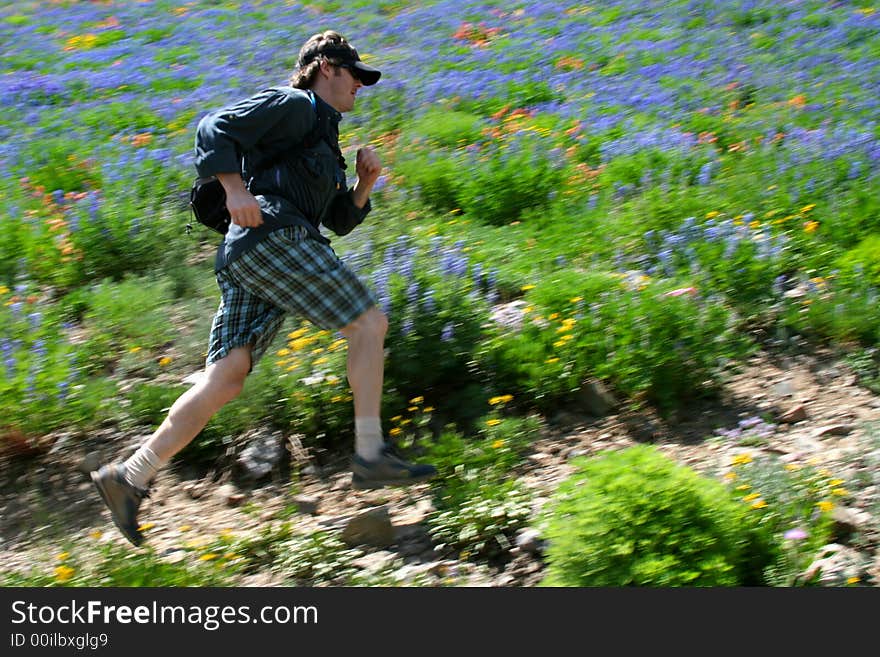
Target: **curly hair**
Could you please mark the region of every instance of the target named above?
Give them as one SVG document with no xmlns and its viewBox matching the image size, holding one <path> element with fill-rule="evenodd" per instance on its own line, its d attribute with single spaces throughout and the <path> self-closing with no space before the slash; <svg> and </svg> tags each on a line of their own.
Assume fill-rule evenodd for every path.
<svg viewBox="0 0 880 657">
<path fill-rule="evenodd" d="M 321 61 L 325 60 L 332 64 L 339 64 L 339 59 L 319 54 L 321 50 L 329 46 L 338 48 L 345 47 L 353 48 L 341 34 L 332 30 L 327 30 L 310 37 L 302 47 L 299 54 L 296 70 L 290 75 L 290 86 L 301 89 L 308 89 L 314 84 Z"/>
</svg>

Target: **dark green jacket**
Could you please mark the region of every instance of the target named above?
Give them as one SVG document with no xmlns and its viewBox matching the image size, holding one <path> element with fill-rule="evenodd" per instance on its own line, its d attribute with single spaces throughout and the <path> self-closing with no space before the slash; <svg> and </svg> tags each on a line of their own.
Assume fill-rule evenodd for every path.
<svg viewBox="0 0 880 657">
<path fill-rule="evenodd" d="M 339 151 L 338 130 L 341 114 L 311 92 L 284 86 L 267 89 L 227 107 L 208 114 L 198 124 L 195 142 L 195 166 L 200 178 L 239 170 L 261 206 L 264 224 L 257 228 L 244 228 L 232 224 L 217 252 L 214 269 L 219 270 L 274 230 L 285 226 L 304 225 L 315 238 L 325 243 L 330 241 L 318 230 L 321 223 L 339 235 L 345 235 L 362 222 L 370 208 L 370 202 L 362 209 L 355 207 L 345 177 L 345 163 Z"/>
</svg>

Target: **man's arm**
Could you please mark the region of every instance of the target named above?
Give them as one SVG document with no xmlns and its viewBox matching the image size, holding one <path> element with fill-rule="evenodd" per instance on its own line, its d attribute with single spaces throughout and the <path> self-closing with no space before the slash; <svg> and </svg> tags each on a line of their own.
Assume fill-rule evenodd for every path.
<svg viewBox="0 0 880 657">
<path fill-rule="evenodd" d="M 226 191 L 226 206 L 232 222 L 242 227 L 250 228 L 260 226 L 263 222 L 260 204 L 247 188 L 240 174 L 241 173 L 218 173 L 216 176 Z"/>
<path fill-rule="evenodd" d="M 364 208 L 368 201 L 371 192 L 381 172 L 381 163 L 378 156 L 372 148 L 368 147 L 362 147 L 357 152 L 356 163 L 357 181 L 352 191 L 352 200 L 355 206 L 360 209 Z"/>
</svg>

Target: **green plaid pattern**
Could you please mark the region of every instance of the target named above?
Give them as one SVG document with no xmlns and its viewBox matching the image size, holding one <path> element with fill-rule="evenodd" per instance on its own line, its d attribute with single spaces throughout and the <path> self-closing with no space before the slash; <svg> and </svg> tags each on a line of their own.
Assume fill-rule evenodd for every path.
<svg viewBox="0 0 880 657">
<path fill-rule="evenodd" d="M 293 226 L 278 229 L 217 273 L 216 277 L 221 291 L 221 300 L 213 321 L 206 364 L 210 364 L 225 357 L 231 349 L 252 344 L 252 366 L 260 359 L 274 339 L 288 314 L 303 317 L 321 329 L 338 330 L 349 324 L 376 303 L 375 296 L 339 258 L 331 247 L 309 236 L 304 227 Z"/>
</svg>

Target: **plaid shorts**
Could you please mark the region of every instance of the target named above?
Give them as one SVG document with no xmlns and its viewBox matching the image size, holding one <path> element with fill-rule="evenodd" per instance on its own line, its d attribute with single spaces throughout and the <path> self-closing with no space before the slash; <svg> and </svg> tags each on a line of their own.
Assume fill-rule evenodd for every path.
<svg viewBox="0 0 880 657">
<path fill-rule="evenodd" d="M 305 227 L 293 226 L 275 230 L 263 240 L 218 272 L 216 276 L 221 292 L 221 300 L 212 324 L 206 366 L 221 359 L 234 348 L 250 344 L 252 367 L 260 359 L 274 339 L 288 314 L 303 317 L 321 329 L 338 330 L 349 324 L 376 303 L 376 297 L 339 258 L 331 247 L 309 236 Z"/>
</svg>

